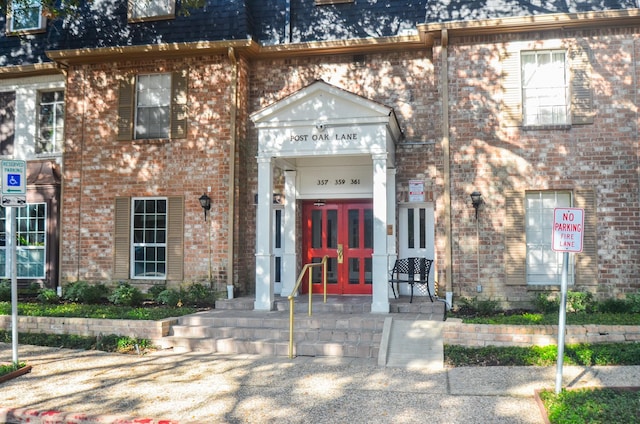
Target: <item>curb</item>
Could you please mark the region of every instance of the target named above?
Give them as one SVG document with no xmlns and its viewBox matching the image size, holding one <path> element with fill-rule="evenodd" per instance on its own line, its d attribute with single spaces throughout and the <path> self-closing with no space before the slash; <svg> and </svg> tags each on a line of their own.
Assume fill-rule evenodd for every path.
<svg viewBox="0 0 640 424">
<path fill-rule="evenodd" d="M 51 410 L 41 411 L 25 408 L 10 408 L 0 407 L 0 422 L 11 424 L 20 424 L 24 423 L 35 424 L 182 424 L 177 421 L 172 420 L 145 418 L 137 418 L 125 416 L 109 415 L 90 415 L 82 413 L 70 413 Z M 191 424 L 198 424 L 192 422 Z"/>
</svg>

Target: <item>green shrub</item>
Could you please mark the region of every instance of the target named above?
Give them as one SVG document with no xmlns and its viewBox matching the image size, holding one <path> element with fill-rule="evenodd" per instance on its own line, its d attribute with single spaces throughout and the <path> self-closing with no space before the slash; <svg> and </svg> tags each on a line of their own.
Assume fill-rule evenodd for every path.
<svg viewBox="0 0 640 424">
<path fill-rule="evenodd" d="M 500 311 L 499 302 L 494 300 L 478 300 L 477 297 L 470 299 L 463 297 L 459 299 L 459 312 L 463 314 L 485 316 L 489 316 L 495 314 Z"/>
<path fill-rule="evenodd" d="M 156 284 L 154 285 L 148 289 L 147 294 L 150 299 L 154 301 L 157 301 L 159 294 L 166 290 L 166 284 Z"/>
<path fill-rule="evenodd" d="M 1 282 L 0 280 L 0 301 L 4 301 L 6 302 L 11 301 L 11 286 L 10 282 L 6 280 L 2 280 Z"/>
<path fill-rule="evenodd" d="M 215 292 L 210 288 L 203 285 L 199 283 L 194 283 L 187 288 L 186 293 L 186 299 L 185 303 L 192 305 L 199 306 L 211 306 L 215 304 Z"/>
<path fill-rule="evenodd" d="M 627 294 L 626 299 L 626 300 L 629 305 L 629 312 L 632 313 L 640 313 L 640 293 L 636 293 L 634 294 Z"/>
<path fill-rule="evenodd" d="M 567 291 L 567 301 L 566 308 L 567 312 L 592 312 L 594 308 L 593 294 L 589 292 L 571 291 Z"/>
<path fill-rule="evenodd" d="M 137 306 L 141 304 L 143 300 L 143 295 L 141 291 L 137 288 L 132 286 L 126 282 L 120 282 L 108 298 L 110 302 L 116 305 L 129 306 Z"/>
<path fill-rule="evenodd" d="M 59 299 L 56 290 L 51 289 L 47 288 L 48 289 L 41 289 L 37 296 L 37 300 L 42 303 L 49 304 L 53 304 L 58 303 Z"/>
<path fill-rule="evenodd" d="M 560 302 L 558 297 L 554 296 L 549 293 L 537 293 L 533 301 L 535 309 L 539 312 L 544 313 L 551 313 L 559 311 L 559 304 Z"/>
<path fill-rule="evenodd" d="M 175 289 L 171 288 L 172 289 L 165 289 L 158 295 L 156 300 L 160 303 L 166 305 L 173 307 L 183 304 L 182 299 L 185 297 L 182 289 L 179 291 Z"/>
<path fill-rule="evenodd" d="M 66 286 L 63 291 L 63 298 L 68 301 L 89 304 L 100 304 L 105 302 L 109 295 L 109 290 L 103 283 L 91 284 L 84 281 L 77 281 Z"/>
<path fill-rule="evenodd" d="M 604 313 L 630 313 L 632 307 L 631 303 L 626 300 L 622 299 L 613 298 L 609 298 L 597 303 L 597 311 Z"/>
</svg>

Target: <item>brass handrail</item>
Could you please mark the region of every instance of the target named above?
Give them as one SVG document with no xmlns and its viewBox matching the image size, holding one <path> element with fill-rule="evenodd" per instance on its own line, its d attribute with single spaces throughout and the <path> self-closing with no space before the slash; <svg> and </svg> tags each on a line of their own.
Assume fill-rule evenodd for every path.
<svg viewBox="0 0 640 424">
<path fill-rule="evenodd" d="M 293 359 L 293 338 L 294 316 L 294 301 L 295 297 L 294 295 L 298 290 L 302 283 L 304 275 L 308 272 L 308 285 L 309 283 L 308 292 L 309 300 L 308 315 L 312 316 L 312 273 L 310 270 L 314 267 L 323 266 L 323 275 L 322 277 L 323 281 L 324 303 L 326 303 L 327 297 L 327 264 L 328 256 L 324 256 L 320 262 L 316 263 L 311 263 L 305 264 L 300 273 L 291 295 L 288 295 L 290 316 L 289 337 L 289 358 Z"/>
</svg>

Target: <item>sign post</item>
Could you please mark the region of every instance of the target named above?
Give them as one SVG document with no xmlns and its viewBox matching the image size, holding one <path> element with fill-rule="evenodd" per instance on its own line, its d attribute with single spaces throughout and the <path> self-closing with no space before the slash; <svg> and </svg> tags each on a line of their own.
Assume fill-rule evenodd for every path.
<svg viewBox="0 0 640 424">
<path fill-rule="evenodd" d="M 555 394 L 561 393 L 562 381 L 563 362 L 565 339 L 566 317 L 566 300 L 567 296 L 569 252 L 578 253 L 582 251 L 584 226 L 584 210 L 575 208 L 556 208 L 554 211 L 554 216 L 552 240 L 552 247 L 555 252 L 563 252 L 563 260 L 561 280 L 561 293 L 558 332 L 558 347 L 557 366 L 555 386 Z"/>
<path fill-rule="evenodd" d="M 18 320 L 17 307 L 18 299 L 17 276 L 17 255 L 16 251 L 17 237 L 17 231 L 16 218 L 17 212 L 12 207 L 22 207 L 26 206 L 26 162 L 22 160 L 2 160 L 0 163 L 2 178 L 2 198 L 0 204 L 6 208 L 6 219 L 10 226 L 9 238 L 7 236 L 7 248 L 10 253 L 11 275 L 12 326 L 12 360 L 14 364 L 18 364 Z"/>
</svg>

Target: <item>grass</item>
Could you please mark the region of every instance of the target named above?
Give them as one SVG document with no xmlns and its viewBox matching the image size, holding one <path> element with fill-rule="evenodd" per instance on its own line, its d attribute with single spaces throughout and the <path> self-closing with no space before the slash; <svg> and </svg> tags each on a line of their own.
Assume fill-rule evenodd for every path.
<svg viewBox="0 0 640 424">
<path fill-rule="evenodd" d="M 164 306 L 142 307 L 136 307 L 109 305 L 94 305 L 75 303 L 53 304 L 31 303 L 20 303 L 17 305 L 18 315 L 27 316 L 72 317 L 107 319 L 159 320 L 167 318 L 181 316 L 195 313 L 199 309 L 192 307 L 172 307 Z M 11 315 L 11 302 L 0 302 L 0 315 Z"/>
<path fill-rule="evenodd" d="M 539 393 L 541 399 L 546 409 L 549 421 L 553 424 L 580 424 L 584 423 L 597 424 L 635 424 L 640 422 L 640 391 L 623 389 L 607 388 L 592 389 L 564 390 L 557 395 L 552 391 L 546 390 Z"/>
<path fill-rule="evenodd" d="M 0 364 L 0 377 L 4 376 L 5 375 L 18 370 L 26 366 L 26 362 L 14 362 L 10 364 Z"/>
</svg>

